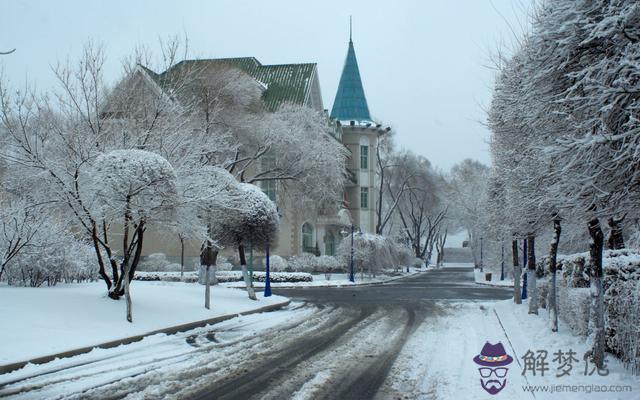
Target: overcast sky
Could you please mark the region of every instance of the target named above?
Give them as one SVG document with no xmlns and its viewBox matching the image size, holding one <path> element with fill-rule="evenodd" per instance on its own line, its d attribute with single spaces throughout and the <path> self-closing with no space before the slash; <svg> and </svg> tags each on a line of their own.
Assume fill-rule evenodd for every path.
<svg viewBox="0 0 640 400">
<path fill-rule="evenodd" d="M 106 68 L 107 79 L 116 80 L 121 72 L 121 61 L 139 42 L 156 50 L 159 37 L 187 33 L 192 56 L 198 58 L 254 56 L 264 64 L 318 62 L 324 107 L 331 108 L 346 54 L 349 32 L 349 15 L 353 16 L 353 39 L 369 107 L 373 118 L 396 129 L 398 144 L 425 156 L 437 167 L 446 170 L 462 159 L 469 157 L 488 163 L 488 131 L 482 124 L 485 118 L 484 110 L 490 101 L 494 72 L 487 67 L 491 54 L 500 42 L 513 40 L 512 28 L 517 31 L 528 7 L 529 0 L 502 0 L 328 1 L 275 0 L 265 1 L 218 0 L 204 1 L 36 1 L 0 0 L 0 51 L 18 48 L 11 56 L 0 56 L 0 67 L 12 81 L 23 82 L 26 76 L 42 86 L 52 85 L 51 65 L 68 57 L 76 59 L 83 44 L 90 38 L 105 44 L 109 59 Z"/>
</svg>

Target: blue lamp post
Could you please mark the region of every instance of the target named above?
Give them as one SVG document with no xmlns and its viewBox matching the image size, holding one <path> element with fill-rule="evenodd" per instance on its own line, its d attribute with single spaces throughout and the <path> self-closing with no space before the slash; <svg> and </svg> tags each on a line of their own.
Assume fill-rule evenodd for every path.
<svg viewBox="0 0 640 400">
<path fill-rule="evenodd" d="M 504 269 L 504 240 L 503 238 L 501 245 L 501 272 L 500 279 L 502 282 L 505 278 Z"/>
<path fill-rule="evenodd" d="M 480 240 L 480 271 L 483 272 L 483 237 L 481 237 Z"/>
<path fill-rule="evenodd" d="M 264 297 L 268 297 L 272 295 L 272 293 L 270 283 L 270 259 L 269 246 L 267 243 L 266 250 L 266 269 L 265 284 Z"/>
<path fill-rule="evenodd" d="M 350 270 L 349 279 L 351 282 L 355 282 L 354 271 L 354 232 L 355 228 L 353 224 L 351 226 L 351 243 L 350 264 Z"/>
</svg>

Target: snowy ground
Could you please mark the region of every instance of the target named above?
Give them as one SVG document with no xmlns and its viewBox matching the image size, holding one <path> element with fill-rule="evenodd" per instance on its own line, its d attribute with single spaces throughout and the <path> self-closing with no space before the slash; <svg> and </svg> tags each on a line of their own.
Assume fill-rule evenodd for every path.
<svg viewBox="0 0 640 400">
<path fill-rule="evenodd" d="M 442 400 L 475 399 L 637 399 L 640 388 L 639 382 L 614 359 L 608 361 L 609 376 L 584 376 L 582 356 L 587 348 L 583 339 L 571 335 L 562 322 L 559 333 L 550 333 L 546 310 L 540 310 L 540 315 L 527 315 L 527 303 L 517 306 L 509 300 L 501 301 L 446 300 L 506 291 L 474 284 L 472 269 L 461 265 L 448 266 L 406 279 L 372 287 L 302 290 L 298 292 L 319 293 L 337 301 L 294 302 L 284 310 L 241 317 L 211 326 L 173 335 L 153 335 L 140 342 L 111 349 L 96 349 L 89 353 L 40 365 L 29 365 L 24 369 L 0 376 L 0 396 L 19 399 L 106 398 L 145 399 L 216 398 L 220 397 L 274 399 L 315 399 L 353 398 Z M 492 397 L 481 388 L 478 367 L 472 360 L 487 342 L 502 342 L 514 361 L 509 366 L 506 388 Z M 548 350 L 548 369 L 544 376 L 522 375 L 522 357 L 527 351 Z M 575 350 L 577 359 L 569 376 L 556 377 L 557 367 L 552 352 Z M 597 393 L 593 387 L 623 390 L 629 385 L 633 391 Z M 563 392 L 550 394 L 541 385 L 563 386 Z"/>
<path fill-rule="evenodd" d="M 293 282 L 271 283 L 271 287 L 277 288 L 292 287 L 336 287 L 360 285 L 365 285 L 369 284 L 387 282 L 427 271 L 424 267 L 423 269 L 410 267 L 409 272 L 404 269 L 393 275 L 380 274 L 375 277 L 371 277 L 366 274 L 356 274 L 355 278 L 355 282 L 351 282 L 348 278 L 348 274 L 332 274 L 328 277 L 324 274 L 314 274 L 312 282 Z M 231 287 L 240 288 L 244 287 L 244 282 L 229 282 L 219 284 L 225 287 Z M 254 282 L 255 288 L 264 288 L 264 282 Z"/>
<path fill-rule="evenodd" d="M 204 308 L 204 287 L 200 285 L 169 282 L 149 282 L 135 281 L 132 285 L 133 313 L 134 323 L 125 321 L 125 302 L 107 298 L 103 282 L 63 285 L 44 288 L 0 287 L 0 312 L 5 322 L 0 330 L 0 365 L 4 365 L 136 335 L 176 325 L 208 319 L 227 314 L 234 314 L 285 301 L 282 296 L 263 298 L 261 293 L 258 301 L 249 300 L 245 291 L 220 287 L 212 287 L 210 311 Z"/>
<path fill-rule="evenodd" d="M 526 301 L 518 307 L 510 300 L 492 302 L 457 302 L 449 304 L 446 315 L 427 320 L 418 328 L 403 348 L 377 398 L 382 399 L 484 399 L 493 398 L 516 399 L 600 399 L 604 400 L 625 399 L 636 399 L 640 397 L 640 380 L 622 367 L 621 363 L 608 355 L 609 376 L 598 376 L 597 372 L 590 376 L 585 376 L 583 356 L 588 347 L 584 340 L 570 334 L 568 328 L 561 323 L 559 333 L 551 333 L 547 324 L 548 318 L 546 311 L 542 310 L 538 316 L 527 314 Z M 472 360 L 480 351 L 486 341 L 492 343 L 501 342 L 514 360 L 510 365 L 505 388 L 494 397 L 481 388 L 478 367 Z M 523 377 L 523 355 L 529 350 L 536 352 L 540 350 L 548 351 L 547 361 L 549 369 L 544 376 L 532 376 L 529 370 Z M 568 376 L 556 377 L 559 366 L 552 355 L 559 350 L 566 352 L 573 349 L 578 355 Z M 535 397 L 530 390 L 536 390 Z"/>
<path fill-rule="evenodd" d="M 55 360 L 44 365 L 28 365 L 23 369 L 0 376 L 0 398 L 43 399 L 73 398 L 77 399 L 102 398 L 106 396 L 123 397 L 132 389 L 139 392 L 127 397 L 131 399 L 152 399 L 181 398 L 179 386 L 194 387 L 205 384 L 207 379 L 216 374 L 224 374 L 244 365 L 239 361 L 252 356 L 251 351 L 270 351 L 269 346 L 259 343 L 268 337 L 266 332 L 281 335 L 289 329 L 308 333 L 317 327 L 318 320 L 326 318 L 326 314 L 312 307 L 303 308 L 298 304 L 277 312 L 240 316 L 215 325 L 215 330 L 210 327 L 199 328 L 174 335 L 157 334 L 145 338 L 141 341 L 111 349 L 95 349 L 88 353 L 69 358 Z M 128 382 L 123 385 L 123 379 L 128 377 Z"/>
<path fill-rule="evenodd" d="M 476 283 L 489 285 L 496 286 L 509 286 L 513 287 L 514 283 L 513 278 L 506 278 L 501 281 L 500 278 L 500 273 L 492 272 L 491 281 L 487 281 L 485 276 L 485 272 L 481 272 L 480 269 L 474 269 L 475 279 Z"/>
</svg>

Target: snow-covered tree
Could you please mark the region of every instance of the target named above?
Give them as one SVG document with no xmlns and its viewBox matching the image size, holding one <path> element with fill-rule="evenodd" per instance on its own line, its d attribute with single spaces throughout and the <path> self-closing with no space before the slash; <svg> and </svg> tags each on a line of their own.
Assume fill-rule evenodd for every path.
<svg viewBox="0 0 640 400">
<path fill-rule="evenodd" d="M 34 240 L 43 222 L 40 212 L 39 207 L 31 205 L 22 200 L 14 200 L 13 202 L 5 201 L 0 204 L 0 281 L 9 264 L 22 252 L 27 250 L 35 245 Z"/>
<path fill-rule="evenodd" d="M 168 161 L 157 154 L 142 150 L 114 150 L 107 153 L 99 155 L 90 169 L 81 173 L 81 178 L 88 189 L 83 193 L 82 200 L 103 223 L 113 228 L 115 224 L 122 227 L 122 260 L 119 266 L 113 256 L 109 261 L 112 267 L 113 284 L 108 295 L 115 298 L 125 295 L 127 304 L 127 321 L 132 322 L 130 287 L 142 252 L 144 233 L 148 226 L 167 224 L 172 220 L 177 201 L 176 176 L 174 169 Z"/>
<path fill-rule="evenodd" d="M 245 250 L 247 246 L 264 249 L 272 244 L 276 237 L 279 221 L 279 216 L 275 204 L 258 188 L 254 185 L 246 183 L 237 183 L 234 187 L 230 187 L 231 194 L 222 206 L 211 209 L 211 228 L 210 235 L 218 246 L 237 248 L 243 276 L 249 297 L 253 300 L 257 300 L 247 268 Z"/>
<path fill-rule="evenodd" d="M 481 225 L 481 219 L 484 214 L 482 209 L 489 175 L 489 168 L 480 162 L 469 159 L 466 159 L 451 168 L 449 181 L 450 193 L 450 209 L 449 213 L 452 219 L 456 221 L 459 226 L 467 230 L 469 236 L 472 252 L 476 266 L 480 265 L 479 255 L 480 251 L 480 240 L 482 236 L 480 231 Z"/>
<path fill-rule="evenodd" d="M 442 198 L 445 181 L 431 166 L 430 162 L 426 159 L 409 152 L 402 152 L 395 157 L 394 165 L 401 173 L 396 174 L 388 180 L 387 193 L 392 204 L 396 203 L 398 226 L 393 228 L 401 236 L 407 237 L 414 251 L 415 257 L 429 260 L 436 236 L 447 212 L 447 208 Z"/>
<path fill-rule="evenodd" d="M 179 177 L 178 186 L 179 197 L 178 216 L 175 227 L 184 237 L 202 242 L 200 258 L 199 282 L 205 285 L 205 308 L 210 308 L 210 283 L 216 284 L 217 259 L 219 251 L 223 246 L 215 235 L 214 227 L 220 217 L 224 217 L 232 204 L 236 204 L 241 201 L 242 194 L 239 188 L 239 183 L 229 172 L 222 168 L 213 166 L 203 166 L 190 171 L 189 175 Z"/>
<path fill-rule="evenodd" d="M 550 257 L 555 257 L 560 230 L 559 217 L 572 226 L 581 223 L 591 235 L 592 329 L 593 357 L 596 364 L 602 366 L 604 349 L 604 327 L 602 307 L 602 250 L 605 239 L 600 219 L 611 219 L 612 243 L 622 243 L 620 225 L 626 215 L 637 218 L 637 181 L 638 75 L 638 51 L 640 8 L 635 2 L 627 1 L 548 0 L 540 3 L 532 21 L 531 31 L 523 40 L 513 57 L 504 64 L 497 82 L 488 123 L 493 131 L 492 146 L 494 164 L 506 187 L 508 210 L 520 210 L 520 221 L 515 212 L 510 211 L 508 220 L 516 235 L 525 235 L 531 237 L 553 221 L 555 233 L 551 242 Z"/>
</svg>

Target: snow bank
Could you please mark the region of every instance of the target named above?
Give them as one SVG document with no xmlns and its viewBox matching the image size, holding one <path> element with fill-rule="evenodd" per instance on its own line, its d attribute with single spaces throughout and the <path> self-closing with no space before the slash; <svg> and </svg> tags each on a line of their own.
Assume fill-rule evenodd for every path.
<svg viewBox="0 0 640 400">
<path fill-rule="evenodd" d="M 204 309 L 204 288 L 199 285 L 165 282 L 134 282 L 132 292 L 134 312 L 134 323 L 128 323 L 125 319 L 125 302 L 107 298 L 104 283 L 92 283 L 61 285 L 46 288 L 0 287 L 0 314 L 6 322 L 0 330 L 0 364 L 7 364 L 132 336 L 176 325 L 208 319 L 227 314 L 234 314 L 285 301 L 282 296 L 263 297 L 259 293 L 257 302 L 248 299 L 245 291 L 221 287 L 212 287 L 211 310 Z"/>
</svg>

